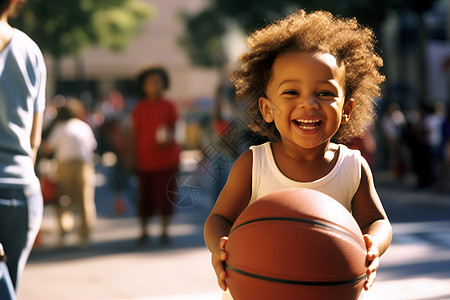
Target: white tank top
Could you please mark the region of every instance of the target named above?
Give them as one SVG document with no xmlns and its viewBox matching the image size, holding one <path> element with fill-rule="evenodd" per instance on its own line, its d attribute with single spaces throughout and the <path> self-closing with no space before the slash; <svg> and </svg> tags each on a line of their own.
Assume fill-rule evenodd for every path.
<svg viewBox="0 0 450 300">
<path fill-rule="evenodd" d="M 279 169 L 274 159 L 270 142 L 261 145 L 250 147 L 253 154 L 252 179 L 252 194 L 249 204 L 250 204 L 269 193 L 280 189 L 293 187 L 313 189 L 324 193 L 332 197 L 345 206 L 350 212 L 352 199 L 356 192 L 359 186 L 361 178 L 361 161 L 363 158 L 358 150 L 352 150 L 343 145 L 339 145 L 339 154 L 336 164 L 328 174 L 317 180 L 310 182 L 297 182 L 285 176 Z"/>
<path fill-rule="evenodd" d="M 252 178 L 252 194 L 249 203 L 249 205 L 258 199 L 269 193 L 283 188 L 296 187 L 313 189 L 324 193 L 332 197 L 345 206 L 351 213 L 351 204 L 353 197 L 359 186 L 361 178 L 361 161 L 363 158 L 358 150 L 352 150 L 344 145 L 339 145 L 339 154 L 336 164 L 328 174 L 317 180 L 310 182 L 298 182 L 290 179 L 283 174 L 278 168 L 274 159 L 270 142 L 257 146 L 250 147 L 253 155 Z M 222 300 L 234 300 L 228 289 L 223 293 Z"/>
</svg>

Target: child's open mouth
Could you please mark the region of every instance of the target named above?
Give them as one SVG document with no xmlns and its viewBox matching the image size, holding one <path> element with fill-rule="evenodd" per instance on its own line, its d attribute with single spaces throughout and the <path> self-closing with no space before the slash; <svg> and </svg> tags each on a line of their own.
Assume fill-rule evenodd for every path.
<svg viewBox="0 0 450 300">
<path fill-rule="evenodd" d="M 307 130 L 311 130 L 315 129 L 321 125 L 322 121 L 318 120 L 300 119 L 297 119 L 293 120 L 294 124 L 298 126 L 301 129 Z"/>
</svg>

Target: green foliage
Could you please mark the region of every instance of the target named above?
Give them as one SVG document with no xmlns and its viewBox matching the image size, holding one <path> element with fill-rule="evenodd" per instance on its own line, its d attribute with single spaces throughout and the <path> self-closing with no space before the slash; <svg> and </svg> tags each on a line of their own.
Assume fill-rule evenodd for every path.
<svg viewBox="0 0 450 300">
<path fill-rule="evenodd" d="M 67 55 L 78 55 L 87 47 L 91 45 L 98 45 L 113 50 L 119 51 L 124 49 L 132 36 L 138 32 L 141 23 L 154 14 L 154 8 L 138 0 L 33 0 L 28 2 L 19 19 L 12 21 L 13 25 L 27 32 L 39 45 L 44 52 L 52 55 L 57 58 Z"/>
<path fill-rule="evenodd" d="M 225 63 L 222 42 L 222 37 L 225 33 L 226 29 L 223 17 L 216 9 L 207 9 L 195 15 L 188 15 L 183 13 L 179 14 L 181 19 L 184 23 L 186 29 L 183 35 L 179 38 L 178 42 L 187 50 L 190 56 L 192 63 L 196 65 L 208 67 L 221 66 Z"/>
<path fill-rule="evenodd" d="M 113 7 L 109 9 L 101 10 L 97 10 L 94 15 L 93 22 L 94 28 L 96 28 L 97 42 L 99 45 L 116 51 L 120 51 L 126 48 L 131 37 L 135 35 L 139 28 L 141 22 L 152 16 L 153 12 L 146 4 L 136 1 L 128 1 L 126 7 Z"/>
</svg>

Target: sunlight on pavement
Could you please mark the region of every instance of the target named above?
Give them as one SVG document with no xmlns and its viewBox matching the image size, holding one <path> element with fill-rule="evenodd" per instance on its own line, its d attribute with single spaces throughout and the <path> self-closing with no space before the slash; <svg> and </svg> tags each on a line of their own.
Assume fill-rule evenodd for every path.
<svg viewBox="0 0 450 300">
<path fill-rule="evenodd" d="M 189 294 L 177 295 L 167 296 L 155 297 L 141 298 L 131 299 L 134 300 L 214 300 L 218 299 L 217 300 L 221 299 L 223 293 L 219 292 L 212 292 L 208 293 Z M 113 300 L 122 300 L 120 299 L 110 299 Z"/>
<path fill-rule="evenodd" d="M 450 299 L 450 282 L 448 279 L 414 278 L 416 279 L 394 280 L 385 281 L 376 283 L 372 288 L 361 300 L 381 300 L 379 299 L 388 300 L 430 300 L 434 299 L 439 300 Z"/>
</svg>

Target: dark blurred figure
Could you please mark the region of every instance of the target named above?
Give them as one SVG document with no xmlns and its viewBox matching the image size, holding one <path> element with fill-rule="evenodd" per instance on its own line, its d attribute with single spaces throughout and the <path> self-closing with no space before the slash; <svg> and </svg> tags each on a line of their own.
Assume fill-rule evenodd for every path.
<svg viewBox="0 0 450 300">
<path fill-rule="evenodd" d="M 169 243 L 168 227 L 174 211 L 174 199 L 168 199 L 175 196 L 177 187 L 174 178 L 178 171 L 181 149 L 175 140 L 175 127 L 178 117 L 178 113 L 176 107 L 172 101 L 164 97 L 163 92 L 169 88 L 169 78 L 166 70 L 160 67 L 153 67 L 145 70 L 137 77 L 137 84 L 141 97 L 131 114 L 131 132 L 130 136 L 132 140 L 130 144 L 133 148 L 128 157 L 136 159 L 131 164 L 132 168 L 137 172 L 139 183 L 138 213 L 140 220 L 141 230 L 140 243 L 145 243 L 149 237 L 147 225 L 151 216 L 161 215 L 161 242 Z"/>
<path fill-rule="evenodd" d="M 443 135 L 442 128 L 445 118 L 445 109 L 444 105 L 440 101 L 435 103 L 430 103 L 427 108 L 428 112 L 424 120 L 425 125 L 429 133 L 427 139 L 431 152 L 430 162 L 432 175 L 434 180 L 433 184 L 435 184 L 440 180 L 441 172 L 441 168 L 443 160 Z"/>
<path fill-rule="evenodd" d="M 405 140 L 411 153 L 411 158 L 412 168 L 417 178 L 417 188 L 426 188 L 430 187 L 434 184 L 435 180 L 432 163 L 432 158 L 433 156 L 431 147 L 429 141 L 430 130 L 426 125 L 425 120 L 430 113 L 432 113 L 432 109 L 428 103 L 421 102 L 416 109 L 408 114 L 407 118 L 407 122 L 404 133 Z"/>
<path fill-rule="evenodd" d="M 102 156 L 108 153 L 112 154 L 112 168 L 109 177 L 110 188 L 114 191 L 114 211 L 116 215 L 124 215 L 127 209 L 125 197 L 124 197 L 129 186 L 130 176 L 129 176 L 126 163 L 129 155 L 128 138 L 127 134 L 129 130 L 128 117 L 124 98 L 118 90 L 112 90 L 102 104 L 101 109 L 104 118 L 104 122 L 98 129 L 98 140 L 99 144 L 98 151 Z"/>
<path fill-rule="evenodd" d="M 445 193 L 450 191 L 450 102 L 446 111 L 445 118 L 443 121 L 441 130 L 442 134 L 441 148 L 442 150 L 442 159 L 440 167 L 440 181 L 438 187 L 438 191 Z"/>
<path fill-rule="evenodd" d="M 383 137 L 386 142 L 387 152 L 387 162 L 390 173 L 395 177 L 400 178 L 404 175 L 407 170 L 407 155 L 403 138 L 403 134 L 406 124 L 406 118 L 398 103 L 392 102 L 387 105 L 387 110 L 380 119 L 380 125 Z"/>
<path fill-rule="evenodd" d="M 18 9 L 26 2 L 22 0 L 0 0 L 0 174 L 0 242 L 3 246 L 0 250 L 0 300 L 16 299 L 16 293 L 21 276 L 41 223 L 43 211 L 43 200 L 39 182 L 34 169 L 37 151 L 41 142 L 42 123 L 45 106 L 46 68 L 41 51 L 35 43 L 24 33 L 10 26 L 7 18 L 18 16 Z M 3 255 L 3 247 L 7 258 Z"/>
<path fill-rule="evenodd" d="M 366 129 L 362 135 L 358 137 L 356 137 L 349 141 L 345 142 L 345 145 L 351 149 L 360 150 L 361 154 L 366 160 L 371 168 L 374 168 L 375 162 L 376 145 L 377 146 L 374 136 L 373 138 L 374 125 L 372 125 L 371 128 Z"/>
<path fill-rule="evenodd" d="M 129 180 L 128 171 L 126 166 L 127 156 L 128 158 L 127 145 L 128 139 L 126 135 L 126 129 L 121 118 L 118 116 L 107 118 L 100 129 L 101 134 L 103 151 L 107 150 L 115 155 L 115 160 L 110 178 L 111 187 L 114 192 L 114 210 L 117 215 L 123 215 L 126 211 L 126 202 L 124 198 L 124 194 L 128 187 Z"/>
</svg>

